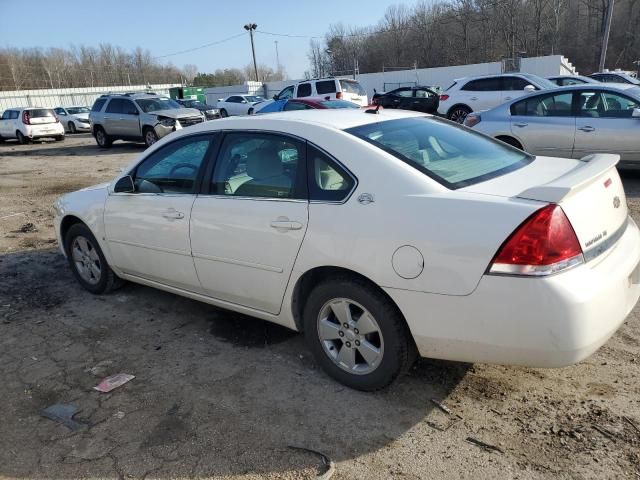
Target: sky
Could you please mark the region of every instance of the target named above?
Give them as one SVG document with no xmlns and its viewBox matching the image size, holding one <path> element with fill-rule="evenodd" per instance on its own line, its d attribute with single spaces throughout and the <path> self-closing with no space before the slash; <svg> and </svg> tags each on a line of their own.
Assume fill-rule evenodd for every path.
<svg viewBox="0 0 640 480">
<path fill-rule="evenodd" d="M 279 59 L 290 78 L 300 78 L 309 67 L 307 56 L 310 39 L 268 35 L 259 31 L 302 36 L 323 36 L 331 24 L 340 22 L 349 26 L 366 26 L 376 24 L 390 5 L 400 2 L 386 0 L 299 0 L 295 1 L 257 0 L 230 1 L 210 0 L 155 0 L 150 2 L 137 0 L 82 0 L 0 0 L 0 47 L 54 47 L 67 48 L 71 45 L 97 46 L 100 42 L 109 43 L 130 50 L 138 46 L 150 50 L 153 56 L 161 56 L 189 49 L 241 34 L 238 38 L 192 52 L 169 56 L 160 60 L 181 67 L 185 64 L 196 64 L 200 72 L 211 72 L 219 68 L 242 68 L 251 62 L 251 49 L 249 36 L 242 26 L 248 23 L 256 23 L 255 44 L 257 62 L 276 68 L 276 47 L 274 41 L 278 41 Z"/>
</svg>

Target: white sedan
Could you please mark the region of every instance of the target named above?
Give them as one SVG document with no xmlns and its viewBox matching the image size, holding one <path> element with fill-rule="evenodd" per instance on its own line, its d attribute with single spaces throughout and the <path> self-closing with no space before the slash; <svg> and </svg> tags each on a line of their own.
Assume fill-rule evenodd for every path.
<svg viewBox="0 0 640 480">
<path fill-rule="evenodd" d="M 421 114 L 385 110 L 376 114 L 350 110 L 314 110 L 208 122 L 179 131 L 154 144 L 116 180 L 65 195 L 54 203 L 57 238 L 79 284 L 93 293 L 106 293 L 127 279 L 303 331 L 318 362 L 331 376 L 351 387 L 363 390 L 381 389 L 409 367 L 416 355 L 452 360 L 559 368 L 582 360 L 599 348 L 620 327 L 640 296 L 640 232 L 629 214 L 614 155 L 597 155 L 580 160 L 532 156 L 447 121 Z"/>
<path fill-rule="evenodd" d="M 256 95 L 233 95 L 225 99 L 220 99 L 217 103 L 216 108 L 219 109 L 221 117 L 235 116 L 248 115 L 252 115 L 255 111 L 257 105 L 265 101 L 265 99 Z"/>
<path fill-rule="evenodd" d="M 90 109 L 87 107 L 58 107 L 53 110 L 58 116 L 66 131 L 70 133 L 85 132 L 90 132 L 91 128 L 89 118 Z"/>
</svg>

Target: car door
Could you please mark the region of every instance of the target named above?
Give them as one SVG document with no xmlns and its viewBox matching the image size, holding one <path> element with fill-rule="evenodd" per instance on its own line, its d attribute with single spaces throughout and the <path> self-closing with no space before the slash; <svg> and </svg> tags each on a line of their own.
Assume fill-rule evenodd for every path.
<svg viewBox="0 0 640 480">
<path fill-rule="evenodd" d="M 578 101 L 578 115 L 576 125 L 576 134 L 573 158 L 579 158 L 592 153 L 614 153 L 621 155 L 621 161 L 640 161 L 640 118 L 632 116 L 635 108 L 640 108 L 640 102 L 632 98 L 612 90 L 586 90 L 580 91 Z"/>
<path fill-rule="evenodd" d="M 190 216 L 204 165 L 215 139 L 212 133 L 179 138 L 148 155 L 131 171 L 136 191 L 129 193 L 109 193 L 106 203 L 104 215 L 105 233 L 113 264 L 125 273 L 175 287 L 197 292 L 201 291 L 191 254 L 189 231 Z"/>
<path fill-rule="evenodd" d="M 416 110 L 427 113 L 435 113 L 437 110 L 439 99 L 438 95 L 434 92 L 428 89 L 422 88 L 416 88 L 413 93 L 414 97 L 414 106 L 413 110 Z"/>
<path fill-rule="evenodd" d="M 502 83 L 500 77 L 488 77 L 469 81 L 467 84 L 462 87 L 460 91 L 461 95 L 460 101 L 455 103 L 462 103 L 467 105 L 474 111 L 489 109 L 501 103 L 501 97 Z"/>
<path fill-rule="evenodd" d="M 125 136 L 121 120 L 123 117 L 125 110 L 125 106 L 124 99 L 118 98 L 111 98 L 105 109 L 104 118 L 104 125 L 108 135 L 119 136 Z"/>
<path fill-rule="evenodd" d="M 134 102 L 128 99 L 123 99 L 121 108 L 122 112 L 118 119 L 122 135 L 130 137 L 141 137 L 142 133 L 140 125 L 139 114 L 138 108 L 135 106 Z"/>
<path fill-rule="evenodd" d="M 521 77 L 515 76 L 504 76 L 502 80 L 501 103 L 506 102 L 528 94 L 531 92 L 526 91 L 525 87 L 532 85 L 531 82 Z"/>
<path fill-rule="evenodd" d="M 194 261 L 205 294 L 220 300 L 274 314 L 279 313 L 284 293 L 297 255 L 306 231 L 308 220 L 308 203 L 306 191 L 304 142 L 282 134 L 268 134 L 255 132 L 230 132 L 224 137 L 209 186 L 209 194 L 198 196 L 194 204 L 191 220 L 191 243 Z"/>
<path fill-rule="evenodd" d="M 409 87 L 403 87 L 392 91 L 382 97 L 382 105 L 384 108 L 388 108 L 411 109 L 413 101 L 412 95 L 413 97 L 412 89 Z"/>
<path fill-rule="evenodd" d="M 572 106 L 573 90 L 565 92 L 533 95 L 512 104 L 510 108 L 511 116 L 510 120 L 512 133 L 521 143 L 527 152 L 537 155 L 544 155 L 571 158 L 574 144 L 576 121 Z"/>
<path fill-rule="evenodd" d="M 312 95 L 312 87 L 310 83 L 302 83 L 297 86 L 296 93 L 296 98 L 301 98 L 308 97 Z"/>
<path fill-rule="evenodd" d="M 239 96 L 231 96 L 227 101 L 228 103 L 227 108 L 229 115 L 240 115 L 244 113 L 243 98 Z"/>
<path fill-rule="evenodd" d="M 12 110 L 5 110 L 0 121 L 0 135 L 6 138 L 14 136 L 14 132 L 11 131 L 11 120 Z"/>
</svg>

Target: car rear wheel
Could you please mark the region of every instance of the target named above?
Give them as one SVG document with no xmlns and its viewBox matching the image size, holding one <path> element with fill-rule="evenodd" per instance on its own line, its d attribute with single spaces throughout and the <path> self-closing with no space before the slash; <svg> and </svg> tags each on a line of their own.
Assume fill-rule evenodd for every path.
<svg viewBox="0 0 640 480">
<path fill-rule="evenodd" d="M 86 225 L 77 223 L 71 226 L 65 237 L 65 250 L 67 254 L 67 258 L 73 273 L 78 282 L 87 290 L 95 294 L 103 294 L 115 289 L 122 285 L 123 281 L 115 275 L 109 266 L 94 236 Z"/>
<path fill-rule="evenodd" d="M 112 140 L 106 133 L 102 127 L 96 127 L 95 132 L 95 138 L 97 143 L 100 148 L 110 148 L 112 144 Z"/>
<path fill-rule="evenodd" d="M 69 133 L 74 134 L 77 132 L 75 125 L 73 121 L 69 121 L 71 122 L 68 122 L 68 127 Z"/>
<path fill-rule="evenodd" d="M 331 377 L 352 388 L 364 391 L 373 391 L 386 387 L 399 375 L 410 367 L 416 356 L 415 346 L 401 314 L 390 300 L 366 282 L 357 278 L 342 277 L 330 280 L 316 286 L 308 297 L 303 316 L 305 336 L 316 360 Z"/>
<path fill-rule="evenodd" d="M 468 107 L 463 105 L 459 105 L 452 108 L 449 112 L 447 116 L 448 119 L 457 123 L 463 124 L 468 114 L 473 111 Z"/>
<path fill-rule="evenodd" d="M 148 147 L 152 146 L 152 145 L 158 141 L 158 137 L 154 130 L 151 128 L 147 128 L 144 132 L 144 137 L 145 145 Z"/>
<path fill-rule="evenodd" d="M 220 112 L 220 116 L 223 118 L 228 117 L 228 113 L 227 113 L 226 109 L 221 109 Z"/>
<path fill-rule="evenodd" d="M 30 143 L 30 139 L 22 134 L 23 133 L 18 130 L 16 133 L 16 137 L 19 143 L 21 144 L 25 144 Z"/>
</svg>

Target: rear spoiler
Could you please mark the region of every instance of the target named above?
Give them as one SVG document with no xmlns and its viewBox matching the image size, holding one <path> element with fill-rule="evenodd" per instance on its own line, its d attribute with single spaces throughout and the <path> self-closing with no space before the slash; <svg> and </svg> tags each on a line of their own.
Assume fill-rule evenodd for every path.
<svg viewBox="0 0 640 480">
<path fill-rule="evenodd" d="M 517 195 L 518 198 L 557 203 L 580 190 L 591 183 L 594 179 L 612 168 L 619 162 L 621 156 L 612 154 L 591 154 L 580 159 L 580 161 L 585 163 L 577 166 L 573 169 L 548 183 L 527 189 Z"/>
</svg>

